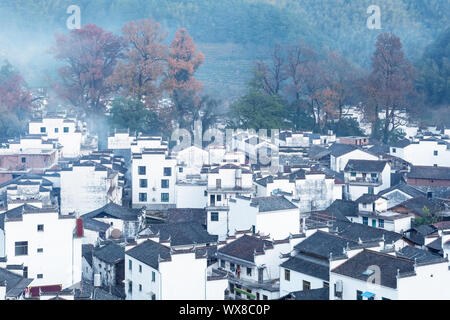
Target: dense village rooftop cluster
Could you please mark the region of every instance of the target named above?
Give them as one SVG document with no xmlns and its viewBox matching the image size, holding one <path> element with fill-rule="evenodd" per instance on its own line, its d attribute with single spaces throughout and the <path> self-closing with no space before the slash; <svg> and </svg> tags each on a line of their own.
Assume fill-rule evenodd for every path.
<svg viewBox="0 0 450 320">
<path fill-rule="evenodd" d="M 393 145 L 386 145 L 366 137 L 337 137 L 331 132 L 325 135 L 302 132 L 280 131 L 279 144 L 246 131 L 233 135 L 230 145 L 189 146 L 176 151 L 163 138 L 131 134 L 127 131 L 117 131 L 109 136 L 107 149 L 99 150 L 97 140 L 79 120 L 61 115 L 51 115 L 29 122 L 29 135 L 3 143 L 0 149 L 0 299 L 81 300 L 168 300 L 172 299 L 221 300 L 225 299 L 246 300 L 323 300 L 450 299 L 448 254 L 450 250 L 450 129 L 415 130 L 412 136 Z M 249 160 L 261 150 L 272 150 L 269 163 Z"/>
</svg>

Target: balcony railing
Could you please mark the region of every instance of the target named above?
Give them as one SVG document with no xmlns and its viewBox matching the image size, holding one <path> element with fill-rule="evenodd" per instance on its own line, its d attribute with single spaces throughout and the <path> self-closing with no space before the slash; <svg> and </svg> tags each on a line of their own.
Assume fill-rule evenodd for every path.
<svg viewBox="0 0 450 320">
<path fill-rule="evenodd" d="M 360 177 L 350 177 L 346 179 L 346 182 L 352 184 L 371 185 L 380 185 L 382 184 L 382 180 L 380 178 L 376 177 L 368 177 L 364 178 Z"/>
</svg>

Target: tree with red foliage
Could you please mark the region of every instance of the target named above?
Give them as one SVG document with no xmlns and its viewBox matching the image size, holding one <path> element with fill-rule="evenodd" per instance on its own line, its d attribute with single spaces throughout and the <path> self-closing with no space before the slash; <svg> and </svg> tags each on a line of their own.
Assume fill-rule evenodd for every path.
<svg viewBox="0 0 450 320">
<path fill-rule="evenodd" d="M 174 115 L 178 123 L 181 128 L 192 128 L 194 115 L 197 111 L 200 100 L 199 94 L 201 91 L 203 84 L 194 78 L 195 73 L 204 60 L 204 56 L 202 52 L 196 50 L 193 38 L 187 34 L 186 29 L 182 28 L 177 31 L 175 37 L 170 46 L 168 61 L 168 75 L 165 84 L 167 89 L 171 96 L 174 107 Z"/>
<path fill-rule="evenodd" d="M 24 80 L 18 71 L 17 72 L 7 60 L 4 65 L 0 69 L 0 107 L 5 109 L 9 112 L 16 114 L 19 118 L 27 113 L 30 109 L 32 101 L 30 91 L 26 88 Z"/>
<path fill-rule="evenodd" d="M 61 82 L 56 85 L 56 89 L 60 95 L 74 106 L 79 108 L 87 114 L 96 115 L 103 115 L 107 104 L 113 92 L 112 88 L 106 80 L 113 72 L 118 61 L 122 56 L 123 42 L 122 38 L 109 32 L 94 24 L 89 24 L 79 29 L 72 30 L 69 35 L 56 35 L 56 46 L 51 48 L 51 51 L 57 60 L 64 62 L 64 66 L 58 69 Z"/>
<path fill-rule="evenodd" d="M 372 58 L 372 71 L 367 80 L 366 90 L 369 101 L 367 111 L 373 115 L 374 123 L 374 127 L 379 124 L 378 119 L 378 111 L 385 111 L 385 117 L 382 129 L 381 137 L 384 143 L 388 142 L 391 135 L 402 123 L 400 116 L 398 111 L 411 109 L 410 98 L 416 94 L 414 84 L 415 71 L 411 63 L 405 57 L 400 39 L 393 34 L 387 33 L 383 33 L 378 36 L 376 44 L 376 50 Z"/>
<path fill-rule="evenodd" d="M 150 19 L 128 22 L 122 29 L 126 45 L 125 52 L 125 59 L 119 62 L 110 80 L 112 85 L 120 91 L 122 95 L 128 98 L 138 99 L 143 102 L 148 109 L 154 109 L 161 97 L 163 89 L 161 84 L 163 75 L 165 74 L 167 62 L 167 45 L 163 44 L 166 36 L 159 23 Z"/>
</svg>

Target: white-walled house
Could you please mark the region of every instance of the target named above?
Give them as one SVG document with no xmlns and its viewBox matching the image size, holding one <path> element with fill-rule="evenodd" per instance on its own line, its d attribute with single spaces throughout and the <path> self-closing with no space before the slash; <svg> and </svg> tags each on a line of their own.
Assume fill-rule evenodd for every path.
<svg viewBox="0 0 450 320">
<path fill-rule="evenodd" d="M 450 289 L 448 285 L 450 278 L 450 271 L 448 267 L 448 260 L 420 249 L 409 247 L 415 252 L 403 254 L 389 254 L 368 250 L 364 250 L 331 270 L 330 275 L 330 300 L 437 300 L 450 300 Z M 419 255 L 417 250 L 421 251 Z"/>
<path fill-rule="evenodd" d="M 66 158 L 75 158 L 80 156 L 81 143 L 82 139 L 82 134 L 78 127 L 75 119 L 70 119 L 62 117 L 45 117 L 39 120 L 33 120 L 29 122 L 29 134 L 34 135 L 43 135 L 47 139 L 52 139 L 57 140 L 62 147 L 62 156 Z"/>
<path fill-rule="evenodd" d="M 448 143 L 442 140 L 436 139 L 422 139 L 417 141 L 402 140 L 390 147 L 390 154 L 402 159 L 415 166 L 433 166 L 446 167 L 450 166 L 450 149 Z"/>
<path fill-rule="evenodd" d="M 279 265 L 288 258 L 286 255 L 292 250 L 292 246 L 296 244 L 300 239 L 292 237 L 282 240 L 272 241 L 265 237 L 249 233 L 251 234 L 237 234 L 238 238 L 234 237 L 229 238 L 226 244 L 219 248 L 217 255 L 218 260 L 217 265 L 220 270 L 226 271 L 229 275 L 229 286 L 230 298 L 237 300 L 269 300 L 278 299 L 280 296 L 279 277 Z"/>
<path fill-rule="evenodd" d="M 151 209 L 171 208 L 176 206 L 175 188 L 176 180 L 176 159 L 172 158 L 167 155 L 167 150 L 163 148 L 145 149 L 140 153 L 133 154 L 132 159 L 132 204 L 133 208 L 140 208 L 145 207 Z"/>
<path fill-rule="evenodd" d="M 5 259 L 5 265 L 18 265 L 26 277 L 34 279 L 33 286 L 60 285 L 63 289 L 81 280 L 82 266 L 82 242 L 83 232 L 82 225 L 74 215 L 59 215 L 58 209 L 49 207 L 39 208 L 28 205 L 24 205 L 0 214 L 0 219 L 3 219 L 3 238 L 0 243 L 0 251 Z"/>
<path fill-rule="evenodd" d="M 298 207 L 283 196 L 273 196 L 252 198 L 248 197 L 237 196 L 228 200 L 228 210 L 220 210 L 218 208 L 207 212 L 207 229 L 210 234 L 218 235 L 220 240 L 224 240 L 228 236 L 234 236 L 237 231 L 248 230 L 268 236 L 271 239 L 279 240 L 288 238 L 292 234 L 298 234 L 300 231 L 300 213 Z"/>
<path fill-rule="evenodd" d="M 391 168 L 387 161 L 377 160 L 356 160 L 352 159 L 348 161 L 344 171 L 344 177 L 346 185 L 346 190 L 347 198 L 351 200 L 356 200 L 364 194 L 378 194 L 379 192 L 391 187 L 390 183 L 391 173 Z"/>
<path fill-rule="evenodd" d="M 355 160 L 378 160 L 378 157 L 368 152 L 362 150 L 352 145 L 348 144 L 336 144 L 331 145 L 330 149 L 330 166 L 331 170 L 338 172 L 343 172 L 347 164 L 350 159 Z"/>
<path fill-rule="evenodd" d="M 123 188 L 119 183 L 119 176 L 118 172 L 98 163 L 91 161 L 73 163 L 72 166 L 60 170 L 60 182 L 61 188 L 60 192 L 61 198 L 61 204 L 60 206 L 61 214 L 68 214 L 74 212 L 80 215 L 93 211 L 111 202 L 121 205 L 122 201 L 122 192 Z"/>
<path fill-rule="evenodd" d="M 219 276 L 210 269 L 208 269 L 207 262 L 207 256 L 194 249 L 178 250 L 170 247 L 169 242 L 160 243 L 160 239 L 157 238 L 136 244 L 125 252 L 125 288 L 127 300 L 203 300 L 224 298 L 224 293 L 228 283 L 226 275 Z"/>
</svg>

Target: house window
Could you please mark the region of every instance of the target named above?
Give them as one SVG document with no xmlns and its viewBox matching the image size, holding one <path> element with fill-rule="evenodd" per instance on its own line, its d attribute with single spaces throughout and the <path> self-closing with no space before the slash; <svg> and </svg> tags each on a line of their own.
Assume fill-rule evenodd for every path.
<svg viewBox="0 0 450 320">
<path fill-rule="evenodd" d="M 28 278 L 28 267 L 24 266 L 23 269 L 23 276 L 24 278 Z"/>
<path fill-rule="evenodd" d="M 376 219 L 372 219 L 372 227 L 376 227 Z"/>
<path fill-rule="evenodd" d="M 363 223 L 364 225 L 368 225 L 368 217 L 363 217 Z"/>
<path fill-rule="evenodd" d="M 143 285 L 139 284 L 139 291 L 142 292 L 142 286 Z"/>
<path fill-rule="evenodd" d="M 156 275 L 154 271 L 152 271 L 152 282 L 155 282 L 156 280 Z"/>
<path fill-rule="evenodd" d="M 144 166 L 139 166 L 138 169 L 138 174 L 141 175 L 146 175 L 146 167 Z"/>
<path fill-rule="evenodd" d="M 363 300 L 362 297 L 362 291 L 358 290 L 356 292 L 356 299 L 359 300 Z"/>
<path fill-rule="evenodd" d="M 161 193 L 161 202 L 169 202 L 169 193 Z"/>
<path fill-rule="evenodd" d="M 394 153 L 396 153 L 396 148 L 393 148 L 392 151 Z"/>
<path fill-rule="evenodd" d="M 219 203 L 222 199 L 221 196 L 222 195 L 217 195 L 216 198 Z"/>
<path fill-rule="evenodd" d="M 225 268 L 225 262 L 226 261 L 222 260 L 220 262 L 222 268 Z"/>
<path fill-rule="evenodd" d="M 37 251 L 39 253 L 43 253 L 43 248 L 38 248 Z"/>
<path fill-rule="evenodd" d="M 148 180 L 146 179 L 140 179 L 139 182 L 140 188 L 147 188 L 148 186 Z"/>
<path fill-rule="evenodd" d="M 373 179 L 377 178 L 377 173 L 371 173 L 371 178 L 373 178 Z"/>
<path fill-rule="evenodd" d="M 219 221 L 219 213 L 217 212 L 211 212 L 211 221 Z"/>
<path fill-rule="evenodd" d="M 204 192 L 204 193 L 205 198 L 208 194 L 206 189 Z"/>
<path fill-rule="evenodd" d="M 268 296 L 267 295 L 263 295 L 263 300 L 268 300 Z"/>
<path fill-rule="evenodd" d="M 170 167 L 165 167 L 164 170 L 164 176 L 170 176 L 172 175 L 172 171 Z"/>
<path fill-rule="evenodd" d="M 54 132 L 57 133 L 59 132 L 59 128 L 54 128 Z"/>
<path fill-rule="evenodd" d="M 247 275 L 248 276 L 252 276 L 252 268 L 247 267 L 246 269 L 247 273 L 246 271 Z"/>
<path fill-rule="evenodd" d="M 43 279 L 43 274 L 37 274 L 37 278 L 39 279 Z"/>
<path fill-rule="evenodd" d="M 46 128 L 45 127 L 41 127 L 40 130 L 41 133 L 46 133 Z"/>
<path fill-rule="evenodd" d="M 156 295 L 154 294 L 153 293 L 151 299 L 154 300 L 156 300 Z"/>
<path fill-rule="evenodd" d="M 436 149 L 434 152 L 434 156 L 438 156 L 438 151 Z"/>
<path fill-rule="evenodd" d="M 69 131 L 69 127 L 64 127 L 63 129 L 64 133 L 68 133 Z"/>
<path fill-rule="evenodd" d="M 179 173 L 183 173 L 183 167 L 179 167 Z"/>
<path fill-rule="evenodd" d="M 369 188 L 368 186 L 368 194 L 369 194 L 373 195 L 374 193 L 374 188 L 370 186 Z"/>
<path fill-rule="evenodd" d="M 132 270 L 132 262 L 133 261 L 129 260 L 129 270 Z"/>
<path fill-rule="evenodd" d="M 219 189 L 221 188 L 221 179 L 216 179 L 216 188 Z"/>
<path fill-rule="evenodd" d="M 139 265 L 139 272 L 142 273 L 142 265 Z"/>
<path fill-rule="evenodd" d="M 230 270 L 232 270 L 233 271 L 235 267 L 234 263 L 230 263 Z"/>
<path fill-rule="evenodd" d="M 18 256 L 24 255 L 28 255 L 28 242 L 26 241 L 22 241 L 24 242 L 15 242 L 15 255 Z"/>
<path fill-rule="evenodd" d="M 285 274 L 284 272 L 285 276 L 285 280 L 287 281 L 290 281 L 290 270 L 286 269 L 285 270 Z"/>
<path fill-rule="evenodd" d="M 26 157 L 22 157 L 21 160 L 22 163 L 26 163 Z"/>
<path fill-rule="evenodd" d="M 356 172 L 351 172 L 351 177 L 356 177 Z"/>
<path fill-rule="evenodd" d="M 379 229 L 380 228 L 384 228 L 384 220 L 383 219 L 379 219 L 378 222 Z"/>
<path fill-rule="evenodd" d="M 44 230 L 44 226 L 45 225 L 41 224 L 37 226 L 37 231 L 39 232 L 43 232 Z"/>
<path fill-rule="evenodd" d="M 306 290 L 310 290 L 311 288 L 311 283 L 307 281 L 304 280 L 303 283 L 303 288 L 304 292 Z"/>
<path fill-rule="evenodd" d="M 147 200 L 147 194 L 145 193 L 139 193 L 139 201 L 142 202 L 146 202 Z"/>
<path fill-rule="evenodd" d="M 132 281 L 129 281 L 128 284 L 128 292 L 131 293 L 132 293 Z"/>
<path fill-rule="evenodd" d="M 169 180 L 165 179 L 161 180 L 161 188 L 166 189 L 170 188 L 169 187 Z"/>
</svg>

